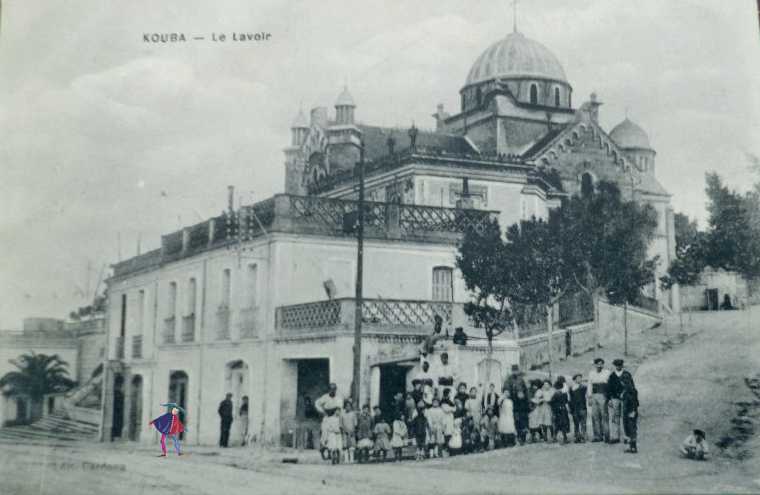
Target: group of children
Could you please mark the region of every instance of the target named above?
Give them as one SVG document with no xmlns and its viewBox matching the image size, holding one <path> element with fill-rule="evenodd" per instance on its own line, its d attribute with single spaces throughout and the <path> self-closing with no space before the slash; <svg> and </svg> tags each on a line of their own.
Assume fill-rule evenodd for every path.
<svg viewBox="0 0 760 495">
<path fill-rule="evenodd" d="M 561 433 L 563 445 L 568 443 L 571 415 L 575 424 L 575 442 L 585 441 L 586 409 L 585 385 L 581 383 L 582 377 L 577 375 L 571 388 L 561 376 L 555 382 L 536 380 L 527 387 L 506 388 L 499 394 L 491 383 L 487 391 L 461 383 L 456 390 L 447 386 L 433 388 L 429 381 L 416 379 L 412 382 L 414 388 L 404 395 L 397 394 L 389 411 L 382 412 L 376 405 L 370 413 L 370 406 L 365 403 L 360 412 L 354 411 L 350 401 L 345 401 L 344 407 L 325 410 L 322 439 L 323 455 L 334 463 L 347 462 L 368 462 L 373 458 L 385 461 L 391 451 L 395 461 L 401 460 L 403 448 L 408 445 L 416 446 L 416 460 L 477 452 L 521 445 L 527 442 L 556 442 Z"/>
</svg>

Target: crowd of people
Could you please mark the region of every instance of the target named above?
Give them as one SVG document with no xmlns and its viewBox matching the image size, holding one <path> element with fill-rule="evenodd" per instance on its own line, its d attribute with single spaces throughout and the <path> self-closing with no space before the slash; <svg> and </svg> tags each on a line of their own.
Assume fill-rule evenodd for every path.
<svg viewBox="0 0 760 495">
<path fill-rule="evenodd" d="M 613 370 L 605 369 L 603 359 L 597 358 L 587 381 L 580 372 L 569 380 L 561 375 L 553 381 L 546 379 L 527 380 L 516 364 L 500 388 L 495 383 L 472 385 L 457 381 L 445 351 L 432 370 L 428 359 L 423 358 L 419 373 L 411 380 L 412 388 L 405 393 L 397 393 L 387 411 L 365 404 L 356 412 L 350 400 L 345 400 L 338 394 L 336 384 L 330 384 L 329 392 L 315 402 L 316 409 L 323 417 L 321 431 L 321 449 L 324 458 L 332 463 L 382 461 L 391 458 L 396 461 L 402 460 L 404 447 L 414 446 L 416 460 L 474 453 L 497 449 L 517 447 L 530 443 L 558 443 L 562 444 L 592 442 L 627 443 L 626 453 L 637 453 L 638 394 L 631 373 L 625 370 L 623 360 L 615 359 Z M 588 410 L 591 409 L 592 436 L 587 438 Z"/>
</svg>

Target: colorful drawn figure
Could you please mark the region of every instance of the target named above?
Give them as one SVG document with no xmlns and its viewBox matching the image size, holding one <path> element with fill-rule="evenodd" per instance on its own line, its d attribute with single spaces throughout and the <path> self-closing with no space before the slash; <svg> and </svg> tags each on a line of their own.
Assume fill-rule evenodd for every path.
<svg viewBox="0 0 760 495">
<path fill-rule="evenodd" d="M 151 421 L 149 424 L 155 427 L 158 432 L 161 433 L 161 444 L 162 454 L 158 457 L 166 457 L 167 453 L 166 446 L 166 440 L 167 436 L 172 440 L 176 452 L 178 456 L 182 455 L 180 448 L 179 434 L 187 430 L 183 425 L 179 416 L 179 411 L 186 412 L 175 403 L 161 404 L 166 407 L 168 412 Z"/>
</svg>

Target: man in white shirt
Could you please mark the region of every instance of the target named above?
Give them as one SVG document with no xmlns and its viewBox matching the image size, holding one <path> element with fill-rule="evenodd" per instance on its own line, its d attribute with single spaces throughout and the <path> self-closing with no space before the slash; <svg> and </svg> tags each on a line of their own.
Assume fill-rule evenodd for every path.
<svg viewBox="0 0 760 495">
<path fill-rule="evenodd" d="M 434 394 L 434 375 L 430 370 L 430 366 L 427 361 L 423 361 L 421 365 L 421 370 L 417 373 L 416 378 L 418 380 L 422 383 L 423 389 L 423 401 L 427 407 L 431 407 Z"/>
<path fill-rule="evenodd" d="M 320 450 L 326 449 L 326 441 L 325 420 L 327 417 L 327 411 L 332 410 L 336 411 L 342 410 L 344 403 L 343 397 L 337 393 L 337 385 L 334 383 L 330 383 L 328 392 L 320 397 L 314 404 L 315 408 L 322 417 L 321 433 Z"/>
<path fill-rule="evenodd" d="M 587 395 L 589 401 L 591 405 L 592 413 L 593 442 L 609 441 L 608 404 L 608 386 L 610 371 L 604 368 L 604 361 L 601 357 L 594 360 L 595 368 L 589 373 Z"/>
<path fill-rule="evenodd" d="M 440 354 L 440 359 L 434 371 L 435 379 L 435 386 L 439 387 L 439 392 L 443 397 L 443 392 L 447 389 L 451 390 L 450 393 L 453 397 L 453 387 L 457 378 L 456 373 L 452 364 L 450 364 L 448 353 L 444 352 Z"/>
</svg>

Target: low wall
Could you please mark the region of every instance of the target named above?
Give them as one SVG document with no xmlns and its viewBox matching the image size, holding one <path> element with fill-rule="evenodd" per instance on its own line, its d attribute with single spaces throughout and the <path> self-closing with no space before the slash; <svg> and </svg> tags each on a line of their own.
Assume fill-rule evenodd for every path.
<svg viewBox="0 0 760 495">
<path fill-rule="evenodd" d="M 623 342 L 625 334 L 624 327 L 624 316 L 625 311 L 623 306 L 612 305 L 605 301 L 599 301 L 599 342 L 603 345 L 614 342 Z M 650 328 L 654 325 L 662 320 L 661 316 L 642 310 L 633 306 L 629 306 L 627 320 L 629 334 L 641 332 Z"/>
<path fill-rule="evenodd" d="M 557 360 L 563 360 L 569 355 L 578 355 L 595 348 L 594 323 L 591 322 L 556 330 L 552 334 L 552 359 Z M 548 333 L 542 334 L 519 340 L 518 344 L 520 348 L 520 369 L 529 370 L 537 368 L 549 362 L 549 356 Z"/>
</svg>

